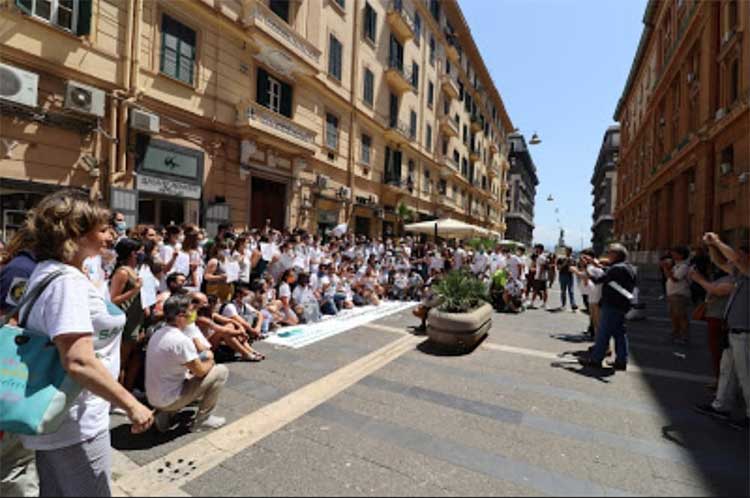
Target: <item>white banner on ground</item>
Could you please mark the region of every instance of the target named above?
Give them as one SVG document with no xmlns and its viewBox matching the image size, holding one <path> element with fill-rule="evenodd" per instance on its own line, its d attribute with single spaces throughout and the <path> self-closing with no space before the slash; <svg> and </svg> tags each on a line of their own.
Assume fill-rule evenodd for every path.
<svg viewBox="0 0 750 498">
<path fill-rule="evenodd" d="M 385 302 L 378 306 L 366 306 L 349 310 L 343 311 L 336 317 L 327 317 L 322 321 L 317 323 L 283 328 L 278 330 L 276 334 L 268 338 L 265 342 L 294 349 L 299 349 L 333 336 L 340 334 L 386 317 L 409 309 L 419 304 L 415 302 Z"/>
</svg>

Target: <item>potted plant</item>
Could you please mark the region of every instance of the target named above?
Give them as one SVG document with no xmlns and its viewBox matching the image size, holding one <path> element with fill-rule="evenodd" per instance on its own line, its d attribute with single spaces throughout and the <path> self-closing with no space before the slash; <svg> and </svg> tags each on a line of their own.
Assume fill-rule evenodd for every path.
<svg viewBox="0 0 750 498">
<path fill-rule="evenodd" d="M 488 290 L 485 284 L 477 277 L 466 271 L 452 271 L 434 285 L 433 290 L 441 304 L 429 312 L 427 323 L 427 335 L 433 343 L 442 347 L 463 352 L 472 351 L 488 333 L 491 327 L 493 310 L 489 302 Z"/>
</svg>

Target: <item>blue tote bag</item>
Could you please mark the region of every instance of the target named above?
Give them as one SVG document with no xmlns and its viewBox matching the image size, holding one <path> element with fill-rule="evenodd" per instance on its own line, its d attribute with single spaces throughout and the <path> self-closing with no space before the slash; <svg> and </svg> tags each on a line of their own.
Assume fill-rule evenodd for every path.
<svg viewBox="0 0 750 498">
<path fill-rule="evenodd" d="M 27 289 L 16 310 L 26 307 L 25 317 L 19 317 L 19 327 L 6 324 L 15 313 L 10 313 L 0 325 L 0 431 L 25 435 L 37 435 L 55 432 L 60 426 L 68 409 L 81 392 L 82 388 L 70 378 L 62 366 L 57 348 L 47 335 L 26 329 L 25 323 L 39 297 L 51 282 L 62 275 L 62 270 L 49 275 L 32 289 Z"/>
</svg>

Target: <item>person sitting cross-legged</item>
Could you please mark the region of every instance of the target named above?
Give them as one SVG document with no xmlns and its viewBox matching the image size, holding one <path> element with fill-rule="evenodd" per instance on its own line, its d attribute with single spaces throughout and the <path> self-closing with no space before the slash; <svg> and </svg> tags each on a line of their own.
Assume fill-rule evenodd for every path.
<svg viewBox="0 0 750 498">
<path fill-rule="evenodd" d="M 212 414 L 221 391 L 228 379 L 228 369 L 224 366 L 215 364 L 211 351 L 206 350 L 198 353 L 195 345 L 185 332 L 186 328 L 196 320 L 196 312 L 189 295 L 174 295 L 167 300 L 164 305 L 165 326 L 158 330 L 149 341 L 146 357 L 146 392 L 150 404 L 157 409 L 155 424 L 158 431 L 165 432 L 171 428 L 174 415 L 195 401 L 199 402 L 197 414 L 191 426 L 191 431 L 219 428 L 226 423 L 225 419 Z M 188 372 L 193 376 L 188 379 Z"/>
</svg>

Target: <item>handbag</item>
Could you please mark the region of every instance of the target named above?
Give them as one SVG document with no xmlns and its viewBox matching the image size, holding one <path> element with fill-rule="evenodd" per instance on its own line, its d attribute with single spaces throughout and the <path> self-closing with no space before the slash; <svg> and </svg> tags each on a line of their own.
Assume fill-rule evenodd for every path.
<svg viewBox="0 0 750 498">
<path fill-rule="evenodd" d="M 696 306 L 692 314 L 692 320 L 699 321 L 706 321 L 706 303 L 704 302 Z"/>
<path fill-rule="evenodd" d="M 52 281 L 63 275 L 64 271 L 56 271 L 46 277 L 32 289 L 28 289 L 13 312 L 9 313 L 0 324 L 0 431 L 25 435 L 38 435 L 55 432 L 63 422 L 68 409 L 83 390 L 67 373 L 62 365 L 57 348 L 47 335 L 27 329 L 25 325 L 37 300 Z M 19 311 L 19 326 L 8 325 L 9 319 L 25 306 L 27 311 L 22 315 Z"/>
</svg>

